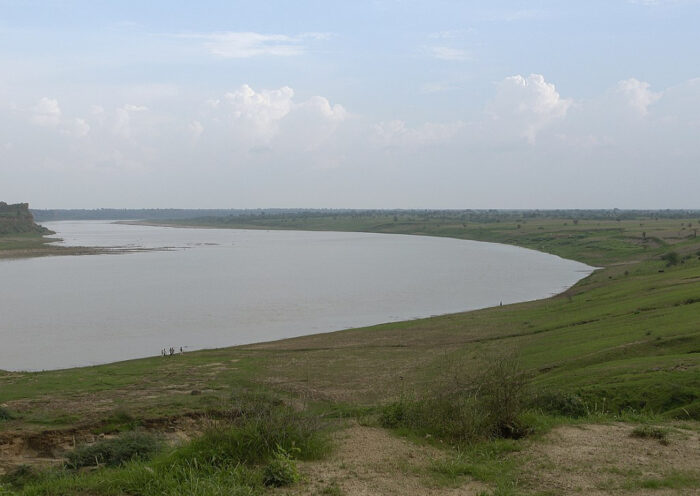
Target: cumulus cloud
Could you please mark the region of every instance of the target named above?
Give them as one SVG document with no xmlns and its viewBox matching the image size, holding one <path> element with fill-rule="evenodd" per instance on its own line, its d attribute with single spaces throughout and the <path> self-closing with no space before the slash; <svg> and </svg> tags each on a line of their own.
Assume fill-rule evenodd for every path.
<svg viewBox="0 0 700 496">
<path fill-rule="evenodd" d="M 52 128 L 65 135 L 81 138 L 87 135 L 90 130 L 90 126 L 84 118 L 75 118 L 71 119 L 64 116 L 58 101 L 59 100 L 46 97 L 42 97 L 30 110 L 30 121 L 35 124 L 42 127 Z"/>
<path fill-rule="evenodd" d="M 514 132 L 534 144 L 538 132 L 553 122 L 564 117 L 572 104 L 573 100 L 561 98 L 554 84 L 547 82 L 541 74 L 532 74 L 526 77 L 517 75 L 507 77 L 500 83 L 495 97 L 487 107 L 487 112 L 493 121 L 497 121 L 503 131 Z"/>
<path fill-rule="evenodd" d="M 32 115 L 31 120 L 36 124 L 42 126 L 47 126 L 51 127 L 60 125 L 61 119 L 61 111 L 58 100 L 46 97 L 42 97 L 31 110 Z"/>
<path fill-rule="evenodd" d="M 297 102 L 294 98 L 295 93 L 292 88 L 285 86 L 275 89 L 254 90 L 250 85 L 243 85 L 238 88 L 225 94 L 222 99 L 209 99 L 204 104 L 215 115 L 224 117 L 231 127 L 228 133 L 251 148 L 270 145 L 271 141 L 280 139 L 288 143 L 296 141 L 301 147 L 312 148 L 328 137 L 347 116 L 346 110 L 340 104 L 331 104 L 327 98 L 320 96 L 314 96 L 306 100 Z M 285 136 L 279 137 L 283 126 Z"/>
<path fill-rule="evenodd" d="M 2 163 L 19 163 L 35 171 L 50 170 L 59 173 L 92 174 L 95 178 L 126 177 L 180 178 L 184 192 L 199 177 L 236 189 L 242 176 L 256 178 L 262 191 L 270 181 L 286 181 L 304 191 L 326 190 L 336 184 L 386 184 L 386 180 L 405 180 L 406 202 L 423 194 L 425 183 L 437 190 L 469 188 L 476 177 L 483 184 L 501 184 L 504 179 L 513 183 L 510 193 L 546 190 L 530 177 L 561 177 L 555 192 L 566 202 L 576 181 L 586 184 L 587 191 L 597 191 L 597 178 L 606 173 L 616 182 L 615 194 L 626 191 L 631 181 L 647 185 L 650 192 L 664 175 L 646 180 L 658 171 L 668 167 L 690 184 L 697 175 L 697 164 L 700 159 L 700 79 L 653 91 L 648 83 L 635 79 L 609 83 L 608 90 L 590 98 L 573 101 L 543 75 L 509 76 L 493 87 L 492 98 L 486 98 L 480 109 L 438 120 L 426 104 L 423 116 L 417 103 L 409 114 L 393 119 L 372 119 L 350 111 L 326 96 L 301 97 L 288 85 L 264 89 L 245 84 L 220 94 L 184 94 L 167 101 L 117 100 L 90 107 L 89 102 L 36 97 L 0 113 Z M 451 178 L 447 181 L 431 183 L 436 176 Z M 226 201 L 229 188 L 216 201 Z M 476 185 L 470 195 L 480 194 Z M 407 174 L 395 174 L 398 167 Z"/>
<path fill-rule="evenodd" d="M 660 98 L 661 94 L 652 92 L 649 83 L 640 81 L 636 79 L 632 78 L 618 82 L 616 87 L 616 91 L 624 100 L 628 106 L 640 115 L 646 115 L 648 112 L 648 107 Z"/>
<path fill-rule="evenodd" d="M 294 92 L 292 88 L 285 86 L 278 89 L 255 91 L 248 85 L 242 85 L 241 87 L 224 95 L 224 99 L 234 119 L 242 121 L 251 126 L 263 137 L 270 137 L 276 133 L 279 121 L 287 115 L 292 109 Z"/>
</svg>

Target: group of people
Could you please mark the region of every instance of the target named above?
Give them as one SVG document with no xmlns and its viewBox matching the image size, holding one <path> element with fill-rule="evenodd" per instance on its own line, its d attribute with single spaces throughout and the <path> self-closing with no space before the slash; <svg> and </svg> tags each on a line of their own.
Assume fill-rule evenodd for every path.
<svg viewBox="0 0 700 496">
<path fill-rule="evenodd" d="M 176 348 L 172 347 L 168 349 L 165 348 L 161 349 L 161 356 L 165 357 L 166 356 L 172 356 L 177 352 Z M 180 347 L 179 350 L 180 353 L 183 353 L 183 347 Z"/>
</svg>

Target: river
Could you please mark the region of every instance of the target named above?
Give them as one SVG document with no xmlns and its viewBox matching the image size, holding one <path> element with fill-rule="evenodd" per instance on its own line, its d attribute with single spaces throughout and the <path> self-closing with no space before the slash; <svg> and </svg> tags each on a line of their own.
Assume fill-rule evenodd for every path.
<svg viewBox="0 0 700 496">
<path fill-rule="evenodd" d="M 66 245 L 153 249 L 131 253 L 0 260 L 0 370 L 45 370 L 97 364 L 155 355 L 165 348 L 192 350 L 251 343 L 462 311 L 547 297 L 564 290 L 594 270 L 587 265 L 531 250 L 499 244 L 432 237 L 362 233 L 175 228 L 116 224 L 108 221 L 66 221 L 45 223 Z"/>
</svg>

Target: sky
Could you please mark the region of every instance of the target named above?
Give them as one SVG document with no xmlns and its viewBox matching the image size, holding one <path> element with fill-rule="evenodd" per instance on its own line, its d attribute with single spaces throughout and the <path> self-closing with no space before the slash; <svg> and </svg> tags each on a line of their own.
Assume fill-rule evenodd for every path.
<svg viewBox="0 0 700 496">
<path fill-rule="evenodd" d="M 488 1 L 399 0 L 339 1 L 210 1 L 0 0 L 0 201 L 29 203 L 35 208 L 509 208 L 700 208 L 700 0 Z"/>
</svg>

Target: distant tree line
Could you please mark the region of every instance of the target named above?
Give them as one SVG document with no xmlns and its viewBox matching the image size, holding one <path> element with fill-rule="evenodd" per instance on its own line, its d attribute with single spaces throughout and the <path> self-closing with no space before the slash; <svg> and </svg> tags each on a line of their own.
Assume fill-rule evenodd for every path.
<svg viewBox="0 0 700 496">
<path fill-rule="evenodd" d="M 237 220 L 266 218 L 271 219 L 309 219 L 313 218 L 342 217 L 358 218 L 391 216 L 394 221 L 399 221 L 403 218 L 422 219 L 458 220 L 464 222 L 478 222 L 482 223 L 549 218 L 564 218 L 572 220 L 575 224 L 578 220 L 631 220 L 644 218 L 671 219 L 700 218 L 700 210 L 667 209 L 663 210 L 581 209 L 561 209 L 541 210 L 517 209 L 509 210 L 487 209 L 437 210 L 402 209 L 317 209 L 272 208 L 268 209 L 66 209 L 32 210 L 36 221 L 71 220 L 176 220 L 217 218 L 224 222 L 228 218 Z"/>
</svg>

